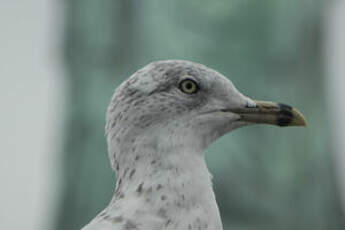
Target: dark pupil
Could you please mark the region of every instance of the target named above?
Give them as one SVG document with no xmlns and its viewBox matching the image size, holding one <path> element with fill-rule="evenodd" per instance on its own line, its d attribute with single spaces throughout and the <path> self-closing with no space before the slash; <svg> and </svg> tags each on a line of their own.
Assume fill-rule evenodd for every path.
<svg viewBox="0 0 345 230">
<path fill-rule="evenodd" d="M 193 88 L 193 86 L 191 82 L 187 82 L 185 86 L 187 90 L 189 90 Z"/>
</svg>

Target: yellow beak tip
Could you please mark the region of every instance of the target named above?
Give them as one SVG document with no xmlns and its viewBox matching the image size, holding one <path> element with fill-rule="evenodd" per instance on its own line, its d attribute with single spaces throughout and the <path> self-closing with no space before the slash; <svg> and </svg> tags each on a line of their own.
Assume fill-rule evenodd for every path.
<svg viewBox="0 0 345 230">
<path fill-rule="evenodd" d="M 294 107 L 292 111 L 293 115 L 293 119 L 291 123 L 291 126 L 300 126 L 307 127 L 307 121 L 305 117 L 300 111 L 295 108 Z"/>
</svg>

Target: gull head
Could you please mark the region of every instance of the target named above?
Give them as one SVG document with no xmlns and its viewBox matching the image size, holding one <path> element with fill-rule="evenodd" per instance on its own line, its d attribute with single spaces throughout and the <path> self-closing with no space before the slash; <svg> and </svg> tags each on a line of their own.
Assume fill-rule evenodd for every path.
<svg viewBox="0 0 345 230">
<path fill-rule="evenodd" d="M 234 129 L 251 124 L 268 124 L 280 126 L 305 126 L 306 122 L 302 114 L 296 109 L 285 104 L 253 100 L 245 96 L 236 89 L 232 82 L 215 70 L 194 62 L 178 60 L 163 61 L 153 62 L 136 72 L 116 89 L 107 112 L 107 122 L 106 129 L 110 159 L 114 168 L 119 148 L 127 153 L 132 143 L 146 142 L 159 148 L 200 148 L 200 151 L 205 150 L 209 144 L 218 138 Z"/>
<path fill-rule="evenodd" d="M 203 154 L 208 146 L 218 138 L 235 129 L 249 124 L 268 124 L 280 126 L 305 126 L 306 122 L 302 114 L 296 109 L 285 104 L 253 100 L 245 96 L 236 89 L 231 81 L 218 72 L 200 64 L 187 61 L 169 60 L 154 62 L 136 72 L 116 89 L 108 108 L 106 130 L 109 156 L 117 177 L 115 193 L 109 205 L 88 225 L 83 229 L 87 230 L 102 229 L 127 229 L 160 230 L 183 229 L 218 230 L 222 229 L 221 219 L 212 186 L 211 177 L 204 159 Z"/>
</svg>

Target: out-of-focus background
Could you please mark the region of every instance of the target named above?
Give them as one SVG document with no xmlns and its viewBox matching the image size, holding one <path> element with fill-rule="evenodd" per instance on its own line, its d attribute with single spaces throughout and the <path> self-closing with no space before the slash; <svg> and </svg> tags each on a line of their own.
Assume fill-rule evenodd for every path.
<svg viewBox="0 0 345 230">
<path fill-rule="evenodd" d="M 104 131 L 106 107 L 116 86 L 136 70 L 154 60 L 167 59 L 186 59 L 202 63 L 219 71 L 230 78 L 240 91 L 251 97 L 288 103 L 300 108 L 309 120 L 308 128 L 282 128 L 263 126 L 246 127 L 223 137 L 208 150 L 206 156 L 209 168 L 214 177 L 214 186 L 225 229 L 246 230 L 291 229 L 338 230 L 345 228 L 345 74 L 345 1 L 299 0 L 268 0 L 260 1 L 226 0 L 209 1 L 113 0 L 81 0 L 67 1 L 45 0 L 5 0 L 0 2 L 0 91 L 1 95 L 0 164 L 0 229 L 55 230 L 70 230 L 79 229 L 91 220 L 110 200 L 114 189 L 115 177 L 108 161 Z"/>
</svg>

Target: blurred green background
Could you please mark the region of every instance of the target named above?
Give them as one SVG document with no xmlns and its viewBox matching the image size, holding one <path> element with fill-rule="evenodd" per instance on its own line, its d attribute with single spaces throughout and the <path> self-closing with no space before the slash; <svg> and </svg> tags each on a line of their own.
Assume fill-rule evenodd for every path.
<svg viewBox="0 0 345 230">
<path fill-rule="evenodd" d="M 214 187 L 225 229 L 243 230 L 248 229 L 303 229 L 326 230 L 344 229 L 345 222 L 334 174 L 329 124 L 325 107 L 325 100 L 321 45 L 323 37 L 322 16 L 327 3 L 321 0 L 218 0 L 212 1 L 200 0 L 188 1 L 180 0 L 170 1 L 148 0 L 74 0 L 65 2 L 66 18 L 64 30 L 64 60 L 68 73 L 68 94 L 63 156 L 62 192 L 55 229 L 73 230 L 79 229 L 86 224 L 107 205 L 113 194 L 115 183 L 115 176 L 109 164 L 104 133 L 106 107 L 116 86 L 138 69 L 152 61 L 164 59 L 186 59 L 204 64 L 221 72 L 231 80 L 241 92 L 253 98 L 283 102 L 294 105 L 306 114 L 309 124 L 307 129 L 295 128 L 284 129 L 264 126 L 246 127 L 227 135 L 211 146 L 206 155 L 209 168 L 214 177 Z"/>
</svg>

